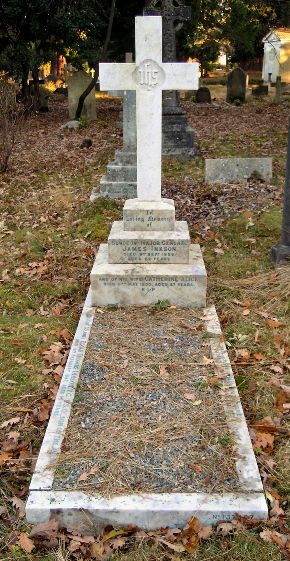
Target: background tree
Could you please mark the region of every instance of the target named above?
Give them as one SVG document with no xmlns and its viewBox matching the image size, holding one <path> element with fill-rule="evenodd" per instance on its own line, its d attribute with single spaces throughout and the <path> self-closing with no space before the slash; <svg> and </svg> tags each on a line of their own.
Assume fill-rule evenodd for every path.
<svg viewBox="0 0 290 561">
<path fill-rule="evenodd" d="M 21 81 L 24 98 L 28 97 L 27 79 L 30 69 L 33 73 L 33 77 L 37 79 L 39 65 L 49 62 L 57 53 L 65 55 L 74 65 L 81 67 L 86 61 L 92 69 L 102 53 L 106 38 L 110 16 L 111 0 L 4 0 L 0 0 L 0 69 L 7 71 L 10 75 Z M 116 6 L 114 23 L 112 31 L 112 40 L 107 50 L 107 56 L 123 58 L 125 50 L 132 47 L 134 34 L 134 24 L 133 19 L 136 13 L 141 13 L 143 2 L 139 0 L 129 0 L 125 11 L 122 0 L 116 0 Z"/>
<path fill-rule="evenodd" d="M 178 38 L 178 44 L 179 52 L 185 56 L 188 52 L 191 56 L 199 58 L 204 72 L 208 69 L 209 63 L 215 61 L 219 50 L 223 47 L 231 53 L 232 62 L 242 62 L 251 58 L 261 56 L 263 51 L 262 38 L 271 27 L 278 27 L 290 25 L 290 0 L 187 0 L 186 3 L 192 6 L 192 12 L 193 16 L 191 22 L 185 25 Z"/>
</svg>

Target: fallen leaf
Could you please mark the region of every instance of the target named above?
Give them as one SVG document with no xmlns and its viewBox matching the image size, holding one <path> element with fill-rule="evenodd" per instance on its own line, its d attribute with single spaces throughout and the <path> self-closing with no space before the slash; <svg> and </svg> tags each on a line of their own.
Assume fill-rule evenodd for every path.
<svg viewBox="0 0 290 561">
<path fill-rule="evenodd" d="M 280 412 L 284 413 L 285 412 L 285 405 L 287 405 L 290 401 L 290 386 L 288 386 L 281 384 L 276 390 L 276 409 Z M 289 408 L 287 407 L 286 407 L 287 410 Z"/>
<path fill-rule="evenodd" d="M 94 475 L 98 470 L 98 468 L 97 467 L 93 467 L 89 472 L 85 472 L 80 475 L 78 479 L 78 481 L 85 481 L 87 480 L 89 476 Z"/>
<path fill-rule="evenodd" d="M 169 377 L 169 373 L 167 369 L 168 367 L 167 365 L 163 364 L 162 363 L 159 367 L 159 372 L 160 376 L 164 378 L 168 378 Z"/>
<path fill-rule="evenodd" d="M 236 349 L 236 356 L 239 361 L 241 359 L 247 361 L 250 359 L 250 353 L 247 349 L 243 348 L 245 349 Z"/>
<path fill-rule="evenodd" d="M 129 537 L 118 537 L 110 541 L 110 545 L 111 549 L 116 550 L 120 549 L 121 548 L 126 544 L 129 539 Z"/>
<path fill-rule="evenodd" d="M 279 365 L 274 365 L 270 366 L 270 369 L 276 373 L 279 374 L 283 374 L 283 368 Z"/>
<path fill-rule="evenodd" d="M 273 517 L 277 517 L 285 515 L 285 514 L 284 510 L 280 507 L 279 502 L 276 498 L 270 511 L 270 516 Z"/>
<path fill-rule="evenodd" d="M 81 546 L 81 542 L 79 541 L 73 541 L 75 540 L 71 541 L 67 549 L 70 553 L 74 553 L 74 552 L 79 550 Z"/>
<path fill-rule="evenodd" d="M 272 328 L 276 328 L 283 327 L 285 324 L 282 322 L 277 320 L 267 319 L 266 322 L 267 325 Z"/>
<path fill-rule="evenodd" d="M 35 546 L 34 542 L 29 538 L 27 534 L 23 533 L 21 533 L 17 542 L 21 549 L 27 553 L 31 553 Z"/>
<path fill-rule="evenodd" d="M 185 393 L 184 395 L 184 399 L 185 398 L 189 400 L 196 400 L 196 394 L 192 393 Z"/>
<path fill-rule="evenodd" d="M 112 530 L 103 536 L 102 537 L 102 541 L 105 542 L 113 538 L 115 538 L 122 535 L 127 534 L 127 531 L 125 530 L 119 530 L 116 529 Z"/>
<path fill-rule="evenodd" d="M 20 417 L 14 417 L 8 420 L 3 422 L 0 426 L 0 428 L 5 428 L 9 426 L 15 425 L 15 424 L 19 423 L 20 419 Z"/>
<path fill-rule="evenodd" d="M 191 330 L 194 330 L 195 332 L 195 327 L 193 325 L 186 321 L 182 320 L 181 319 L 180 324 L 181 326 Z"/>
<path fill-rule="evenodd" d="M 203 356 L 201 360 L 201 364 L 203 365 L 207 365 L 212 364 L 214 363 L 214 359 L 209 358 L 205 356 Z"/>
<path fill-rule="evenodd" d="M 18 497 L 14 496 L 11 500 L 12 505 L 18 510 L 18 517 L 21 519 L 25 517 L 25 502 L 23 501 Z"/>
<path fill-rule="evenodd" d="M 264 432 L 255 431 L 255 435 L 254 444 L 256 448 L 267 449 L 270 451 L 272 451 L 274 443 L 274 438 L 275 438 L 272 434 Z"/>
<path fill-rule="evenodd" d="M 242 313 L 243 316 L 248 316 L 250 314 L 250 310 L 248 309 L 244 309 Z"/>
<path fill-rule="evenodd" d="M 172 543 L 160 537 L 157 537 L 157 541 L 165 545 L 170 549 L 176 552 L 182 553 L 183 552 L 187 551 L 185 546 L 179 543 Z"/>
<path fill-rule="evenodd" d="M 22 340 L 24 339 L 13 339 L 12 341 L 12 345 L 15 346 L 22 346 L 24 341 Z"/>
<path fill-rule="evenodd" d="M 257 361 L 261 361 L 265 359 L 265 356 L 261 353 L 256 353 L 255 352 L 254 357 Z"/>
<path fill-rule="evenodd" d="M 59 522 L 54 519 L 49 520 L 49 521 L 33 526 L 31 531 L 30 533 L 30 537 L 36 537 L 34 536 L 40 537 L 49 538 L 50 536 L 55 534 L 58 530 L 59 526 Z"/>
<path fill-rule="evenodd" d="M 189 468 L 195 471 L 200 472 L 201 472 L 203 468 L 202 467 L 200 464 L 193 463 L 189 463 L 187 464 Z"/>
<path fill-rule="evenodd" d="M 15 359 L 14 359 L 16 363 L 23 365 L 26 364 L 27 361 L 26 360 L 19 357 L 15 357 Z"/>
<path fill-rule="evenodd" d="M 105 552 L 104 544 L 101 542 L 96 542 L 90 546 L 90 556 L 98 561 L 100 561 L 103 559 Z"/>
<path fill-rule="evenodd" d="M 223 522 L 217 525 L 217 533 L 219 533 L 223 536 L 227 536 L 230 532 L 236 531 L 236 525 L 232 522 Z"/>
<path fill-rule="evenodd" d="M 277 544 L 280 548 L 284 549 L 289 538 L 290 537 L 285 535 L 277 532 L 278 531 L 273 531 L 269 529 L 264 529 L 260 534 L 260 536 L 264 541 L 269 542 L 273 542 Z"/>
</svg>

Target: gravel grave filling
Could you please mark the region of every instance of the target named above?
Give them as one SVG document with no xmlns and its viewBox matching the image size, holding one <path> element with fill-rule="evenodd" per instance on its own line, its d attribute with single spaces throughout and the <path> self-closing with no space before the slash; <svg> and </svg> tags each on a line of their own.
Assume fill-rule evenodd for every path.
<svg viewBox="0 0 290 561">
<path fill-rule="evenodd" d="M 226 398 L 221 375 L 211 356 L 210 339 L 202 315 L 192 310 L 173 307 L 162 308 L 156 307 L 147 308 L 99 308 L 96 312 L 61 453 L 56 463 L 53 488 L 88 491 L 92 494 L 104 496 L 143 493 L 202 492 L 207 493 L 233 491 L 240 487 L 235 464 L 237 452 L 224 409 Z"/>
</svg>

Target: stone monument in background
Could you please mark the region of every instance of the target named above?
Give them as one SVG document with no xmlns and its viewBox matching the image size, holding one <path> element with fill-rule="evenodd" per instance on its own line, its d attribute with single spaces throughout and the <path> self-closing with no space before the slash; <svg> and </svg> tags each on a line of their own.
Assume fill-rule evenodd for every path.
<svg viewBox="0 0 290 561">
<path fill-rule="evenodd" d="M 187 158 L 195 156 L 197 152 L 194 143 L 195 139 L 193 130 L 188 124 L 186 115 L 179 103 L 179 96 L 177 91 L 167 91 L 163 93 L 162 120 L 162 155 L 174 158 L 181 157 Z M 164 62 L 176 62 L 176 38 L 175 21 L 182 22 L 190 20 L 191 14 L 191 8 L 183 5 L 181 0 L 177 0 L 178 6 L 176 7 L 173 0 L 148 0 L 143 11 L 145 15 L 162 15 L 163 31 L 163 42 L 162 46 Z"/>
<path fill-rule="evenodd" d="M 233 103 L 238 100 L 240 103 L 244 103 L 246 99 L 247 77 L 246 73 L 244 72 L 242 68 L 236 68 L 230 72 L 227 79 L 227 96 L 226 101 L 229 103 Z"/>
<path fill-rule="evenodd" d="M 74 119 L 80 96 L 85 90 L 91 81 L 91 77 L 84 71 L 80 70 L 73 73 L 72 77 L 68 79 L 68 103 L 69 113 L 70 119 Z M 89 121 L 96 120 L 96 108 L 95 87 L 85 99 L 82 114 L 82 116 L 87 117 Z"/>
<path fill-rule="evenodd" d="M 135 198 L 137 195 L 137 142 L 136 119 L 136 92 L 128 90 L 121 91 L 119 90 L 109 90 L 109 95 L 115 97 L 122 97 L 123 101 L 123 107 L 120 117 L 122 119 L 123 139 L 123 145 L 122 149 L 116 151 L 114 160 L 107 165 L 107 173 L 101 177 L 100 185 L 93 189 L 90 198 L 91 202 L 100 197 L 106 197 L 114 199 L 120 199 Z M 125 59 L 126 63 L 133 63 L 133 57 L 132 53 L 126 53 Z"/>
</svg>

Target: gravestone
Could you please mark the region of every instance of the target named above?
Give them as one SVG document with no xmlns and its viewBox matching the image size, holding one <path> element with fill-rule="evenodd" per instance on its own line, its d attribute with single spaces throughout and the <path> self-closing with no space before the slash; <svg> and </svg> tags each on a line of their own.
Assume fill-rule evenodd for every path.
<svg viewBox="0 0 290 561">
<path fill-rule="evenodd" d="M 245 102 L 246 96 L 246 90 L 247 76 L 245 72 L 240 68 L 236 68 L 229 73 L 227 81 L 227 96 L 226 100 L 228 103 L 232 103 L 238 100 L 242 103 Z"/>
<path fill-rule="evenodd" d="M 196 89 L 198 81 L 198 64 L 176 63 L 162 63 L 161 17 L 145 17 L 136 19 L 136 64 L 100 64 L 100 83 L 103 90 L 122 89 L 136 92 L 137 146 L 137 199 L 128 199 L 124 205 L 123 221 L 114 223 L 108 242 L 108 246 L 101 245 L 91 276 L 92 304 L 96 306 L 119 302 L 126 305 L 133 304 L 148 304 L 161 300 L 166 300 L 186 306 L 204 307 L 205 303 L 206 289 L 206 275 L 199 246 L 191 247 L 187 224 L 183 222 L 175 223 L 174 201 L 161 199 L 161 178 L 162 90 L 171 90 L 174 85 L 182 89 Z"/>
<path fill-rule="evenodd" d="M 69 113 L 70 119 L 74 119 L 80 96 L 91 82 L 91 78 L 86 72 L 82 71 L 77 71 L 73 73 L 72 77 L 68 79 L 68 101 Z M 88 120 L 96 120 L 96 108 L 95 89 L 93 88 L 89 95 L 85 99 L 83 108 L 82 115 L 88 118 Z"/>
<path fill-rule="evenodd" d="M 245 158 L 232 158 L 210 159 L 205 159 L 205 181 L 208 183 L 223 183 L 239 181 L 248 179 L 252 177 L 253 178 L 269 181 L 272 179 L 272 158 L 268 157 L 254 158 Z"/>
<path fill-rule="evenodd" d="M 48 103 L 50 95 L 50 92 L 45 86 L 41 85 L 39 87 L 39 105 L 38 110 L 41 112 L 48 112 L 49 110 Z"/>
<path fill-rule="evenodd" d="M 107 244 L 101 245 L 91 275 L 92 283 L 76 333 L 32 480 L 26 510 L 28 520 L 33 523 L 48 522 L 53 516 L 63 525 L 86 536 L 100 533 L 107 525 L 124 528 L 133 525 L 144 529 L 181 528 L 194 516 L 207 525 L 224 520 L 232 520 L 237 514 L 258 519 L 267 518 L 267 506 L 244 416 L 217 316 L 214 308 L 204 309 L 206 298 L 206 274 L 200 247 L 191 244 L 186 221 L 175 222 L 174 200 L 161 199 L 162 90 L 195 87 L 198 80 L 198 66 L 191 64 L 162 63 L 162 21 L 160 17 L 136 17 L 136 64 L 100 64 L 100 88 L 136 91 L 137 151 L 137 198 L 126 201 L 123 212 L 123 221 L 114 223 Z M 225 485 L 220 492 L 208 484 L 208 471 L 204 470 L 205 482 L 201 491 L 188 467 L 188 458 L 195 454 L 197 445 L 203 461 L 205 452 L 202 425 L 198 425 L 197 438 L 192 431 L 202 412 L 204 421 L 213 428 L 211 441 L 213 450 L 217 447 L 217 423 L 222 415 L 221 430 L 231 431 L 233 458 L 226 458 L 226 466 L 231 461 L 232 470 L 224 474 L 221 464 L 224 449 L 220 448 L 216 458 L 218 473 L 212 472 L 216 484 L 222 476 Z M 163 378 L 157 366 L 168 360 L 168 352 L 172 347 L 174 372 Z M 202 403 L 190 401 L 195 394 L 184 393 L 184 378 L 188 389 L 197 393 L 201 384 L 206 387 L 203 407 L 196 409 Z M 219 373 L 219 385 L 211 390 L 204 381 L 214 371 Z M 104 442 L 109 443 L 109 455 L 105 459 L 102 446 L 97 452 L 94 444 L 105 434 Z M 173 304 L 166 312 L 175 314 L 168 329 L 168 316 L 158 313 L 166 301 Z M 107 476 L 116 483 L 113 494 L 106 484 L 101 493 L 98 485 Z M 187 426 L 187 447 L 181 461 L 180 449 Z M 117 469 L 113 478 L 109 466 L 115 466 L 116 456 L 125 477 Z M 163 437 L 167 421 L 173 418 L 167 438 Z M 156 448 L 150 452 L 148 442 L 149 432 Z M 146 479 L 150 471 L 153 487 L 148 490 Z M 85 476 L 96 478 L 82 483 L 80 475 L 85 472 Z M 151 309 L 141 309 L 142 304 L 159 304 Z M 217 413 L 209 405 L 210 393 L 213 406 L 221 405 Z M 119 436 L 124 446 L 116 452 Z M 183 480 L 172 479 L 177 470 Z M 234 482 L 235 488 L 228 491 L 229 480 Z M 138 305 L 124 310 L 120 305 Z M 160 447 L 157 432 L 163 436 Z M 173 453 L 168 455 L 169 440 Z M 65 435 L 67 447 L 61 446 Z M 159 485 L 161 469 L 163 485 Z M 119 304 L 107 308 L 106 304 Z M 98 352 L 103 353 L 100 361 Z M 143 420 L 147 423 L 144 431 Z M 139 476 L 143 479 L 140 487 Z"/>
<path fill-rule="evenodd" d="M 189 158 L 195 156 L 197 153 L 195 146 L 195 138 L 193 129 L 188 124 L 185 113 L 181 107 L 179 101 L 179 96 L 177 91 L 163 91 L 162 116 L 162 155 L 165 157 L 180 158 Z M 182 0 L 149 0 L 146 5 L 143 11 L 145 15 L 162 15 L 163 29 L 163 44 L 162 46 L 164 62 L 176 62 L 176 36 L 175 23 L 179 21 L 179 26 L 184 22 L 190 20 L 191 14 L 191 8 L 188 6 L 184 6 Z"/>
<path fill-rule="evenodd" d="M 282 85 L 281 76 L 277 76 L 276 81 L 276 87 L 275 98 L 278 102 L 281 98 L 282 94 Z"/>
<path fill-rule="evenodd" d="M 90 196 L 90 201 L 93 202 L 96 198 L 105 197 L 115 199 L 124 199 L 137 197 L 137 143 L 136 120 L 136 93 L 133 91 L 109 90 L 109 95 L 115 97 L 122 97 L 123 101 L 123 108 L 119 115 L 122 120 L 123 138 L 123 145 L 122 149 L 116 151 L 114 160 L 108 163 L 106 175 L 102 176 L 98 187 L 94 188 Z M 126 53 L 125 58 L 126 63 L 133 63 L 133 53 Z"/>
<path fill-rule="evenodd" d="M 285 185 L 283 207 L 282 227 L 280 243 L 272 247 L 271 253 L 273 262 L 277 264 L 284 261 L 290 261 L 290 121 L 289 119 L 288 128 L 288 140 L 287 155 L 286 170 Z"/>
<path fill-rule="evenodd" d="M 196 97 L 196 103 L 211 103 L 211 95 L 210 91 L 208 87 L 202 86 L 197 90 Z"/>
<path fill-rule="evenodd" d="M 263 85 L 261 84 L 252 88 L 252 95 L 256 97 L 260 97 L 263 96 L 268 95 L 269 91 L 269 89 L 268 85 Z"/>
</svg>

